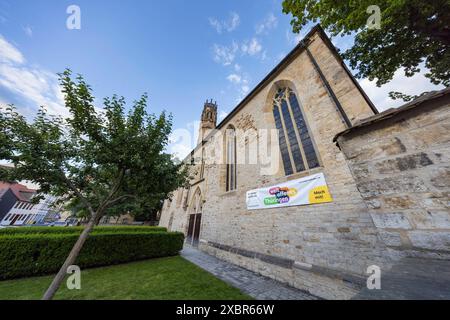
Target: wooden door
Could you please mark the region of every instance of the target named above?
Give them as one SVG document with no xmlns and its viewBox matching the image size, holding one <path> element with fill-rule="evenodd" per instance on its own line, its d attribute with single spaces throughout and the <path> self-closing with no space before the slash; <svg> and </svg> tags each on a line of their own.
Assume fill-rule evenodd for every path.
<svg viewBox="0 0 450 320">
<path fill-rule="evenodd" d="M 201 218 L 202 214 L 196 214 L 195 222 L 195 226 L 193 236 L 193 242 L 192 240 L 193 245 L 197 246 L 199 241 L 200 230 L 201 224 Z"/>
<path fill-rule="evenodd" d="M 195 214 L 190 214 L 189 219 L 188 229 L 187 238 L 187 242 L 190 243 L 191 243 L 193 236 L 194 232 L 195 220 Z"/>
</svg>

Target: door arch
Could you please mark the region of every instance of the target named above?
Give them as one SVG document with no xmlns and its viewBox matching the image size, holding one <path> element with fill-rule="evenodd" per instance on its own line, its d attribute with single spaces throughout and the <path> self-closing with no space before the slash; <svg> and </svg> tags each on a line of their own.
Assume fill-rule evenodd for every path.
<svg viewBox="0 0 450 320">
<path fill-rule="evenodd" d="M 186 242 L 194 246 L 198 246 L 199 238 L 200 234 L 201 224 L 202 211 L 203 201 L 200 188 L 197 188 L 192 199 L 190 209 L 188 229 Z"/>
</svg>

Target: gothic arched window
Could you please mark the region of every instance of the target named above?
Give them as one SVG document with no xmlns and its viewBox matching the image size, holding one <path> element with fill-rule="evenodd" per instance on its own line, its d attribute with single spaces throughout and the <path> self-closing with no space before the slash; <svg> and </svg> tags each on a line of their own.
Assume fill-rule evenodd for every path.
<svg viewBox="0 0 450 320">
<path fill-rule="evenodd" d="M 237 185 L 236 176 L 237 169 L 236 166 L 236 135 L 234 127 L 230 125 L 226 130 L 225 136 L 226 138 L 226 191 L 230 191 L 235 190 Z"/>
<path fill-rule="evenodd" d="M 319 163 L 318 158 L 299 103 L 295 94 L 290 88 L 280 88 L 277 92 L 274 98 L 273 114 L 276 126 L 279 132 L 279 143 L 285 174 L 288 175 L 318 167 Z"/>
<path fill-rule="evenodd" d="M 201 192 L 199 188 L 198 187 L 193 197 L 192 203 L 192 207 L 191 209 L 193 214 L 203 213 L 202 212 L 202 205 L 203 207 L 202 201 Z"/>
</svg>

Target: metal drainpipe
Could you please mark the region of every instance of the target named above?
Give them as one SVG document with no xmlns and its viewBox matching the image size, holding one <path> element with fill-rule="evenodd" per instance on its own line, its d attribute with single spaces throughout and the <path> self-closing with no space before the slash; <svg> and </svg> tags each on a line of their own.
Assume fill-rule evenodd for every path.
<svg viewBox="0 0 450 320">
<path fill-rule="evenodd" d="M 315 69 L 318 73 L 328 93 L 328 94 L 335 104 L 338 110 L 342 116 L 347 127 L 350 128 L 352 127 L 352 124 L 345 111 L 336 96 L 329 83 L 323 73 L 312 54 L 306 44 L 305 43 L 305 48 L 308 55 L 310 59 L 313 64 Z"/>
</svg>

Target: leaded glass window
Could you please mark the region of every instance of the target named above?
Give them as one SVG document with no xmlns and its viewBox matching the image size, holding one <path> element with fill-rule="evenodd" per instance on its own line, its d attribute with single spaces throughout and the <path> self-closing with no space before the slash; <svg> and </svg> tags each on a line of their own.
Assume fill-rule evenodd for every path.
<svg viewBox="0 0 450 320">
<path fill-rule="evenodd" d="M 236 175 L 237 171 L 236 164 L 236 136 L 234 127 L 229 126 L 226 131 L 226 160 L 227 158 L 226 167 L 226 191 L 230 191 L 235 190 L 237 186 Z"/>
<path fill-rule="evenodd" d="M 288 88 L 282 88 L 277 91 L 274 100 L 273 113 L 277 130 L 279 131 L 279 143 L 282 160 L 286 176 L 296 172 L 300 172 L 318 167 L 319 163 L 315 148 L 308 130 L 301 107 L 294 92 Z"/>
</svg>

